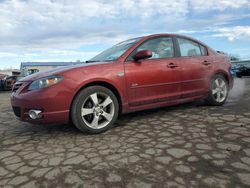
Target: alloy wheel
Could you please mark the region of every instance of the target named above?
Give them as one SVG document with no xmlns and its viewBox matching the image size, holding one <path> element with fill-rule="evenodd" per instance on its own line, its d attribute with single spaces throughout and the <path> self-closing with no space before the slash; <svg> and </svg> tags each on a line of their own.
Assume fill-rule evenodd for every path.
<svg viewBox="0 0 250 188">
<path fill-rule="evenodd" d="M 227 95 L 227 84 L 224 79 L 223 79 L 219 77 L 215 79 L 212 86 L 212 94 L 216 102 L 220 103 L 224 101 L 226 99 Z"/>
<path fill-rule="evenodd" d="M 113 101 L 110 96 L 105 93 L 99 92 L 95 92 L 87 97 L 83 103 L 81 109 L 81 113 L 82 119 L 87 126 L 93 129 L 101 129 L 109 124 L 112 120 L 114 116 L 115 110 L 115 106 Z"/>
</svg>

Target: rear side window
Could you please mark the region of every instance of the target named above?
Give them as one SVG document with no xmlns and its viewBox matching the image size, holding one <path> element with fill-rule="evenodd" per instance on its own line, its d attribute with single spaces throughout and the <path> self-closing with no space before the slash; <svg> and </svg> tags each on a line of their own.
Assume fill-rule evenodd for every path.
<svg viewBox="0 0 250 188">
<path fill-rule="evenodd" d="M 181 38 L 177 38 L 177 39 L 179 46 L 180 50 L 180 54 L 182 57 L 199 56 L 203 56 L 207 55 L 207 51 L 205 47 L 193 41 L 186 39 Z"/>
</svg>

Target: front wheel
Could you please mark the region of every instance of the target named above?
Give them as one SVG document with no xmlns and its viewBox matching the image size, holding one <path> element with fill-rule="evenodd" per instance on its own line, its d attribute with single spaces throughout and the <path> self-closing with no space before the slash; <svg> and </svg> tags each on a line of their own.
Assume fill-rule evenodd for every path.
<svg viewBox="0 0 250 188">
<path fill-rule="evenodd" d="M 228 84 L 227 80 L 221 75 L 216 75 L 211 82 L 210 87 L 209 95 L 207 99 L 206 100 L 209 105 L 212 105 L 219 106 L 224 104 L 228 96 L 229 87 Z"/>
<path fill-rule="evenodd" d="M 113 92 L 106 88 L 101 86 L 92 86 L 87 88 L 86 88 L 79 92 L 79 93 L 74 100 L 71 110 L 71 117 L 74 124 L 78 129 L 84 132 L 94 133 L 98 133 L 103 132 L 112 127 L 112 126 L 116 119 L 118 115 L 119 109 L 118 101 L 116 97 Z"/>
</svg>

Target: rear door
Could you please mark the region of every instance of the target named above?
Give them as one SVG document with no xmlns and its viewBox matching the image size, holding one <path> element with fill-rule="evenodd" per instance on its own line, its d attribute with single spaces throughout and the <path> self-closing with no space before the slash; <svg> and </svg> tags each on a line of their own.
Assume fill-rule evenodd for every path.
<svg viewBox="0 0 250 188">
<path fill-rule="evenodd" d="M 183 91 L 182 97 L 186 98 L 190 97 L 194 97 L 204 95 L 207 91 L 208 86 L 209 82 L 209 78 L 212 71 L 212 64 L 213 60 L 212 59 L 207 53 L 207 49 L 202 45 L 189 39 L 177 37 L 176 39 L 178 46 L 180 54 L 180 66 L 182 67 L 182 71 L 181 75 L 182 79 L 182 93 Z"/>
<path fill-rule="evenodd" d="M 161 37 L 157 38 L 151 39 L 145 42 L 140 46 L 133 52 L 125 63 L 126 86 L 129 100 L 129 105 L 134 106 L 150 104 L 155 103 L 162 102 L 175 99 L 179 99 L 181 95 L 181 78 L 180 73 L 181 71 L 178 59 L 175 57 L 173 41 L 172 37 Z M 151 50 L 153 54 L 152 58 L 146 59 L 135 62 L 132 57 L 136 52 L 146 49 Z"/>
</svg>

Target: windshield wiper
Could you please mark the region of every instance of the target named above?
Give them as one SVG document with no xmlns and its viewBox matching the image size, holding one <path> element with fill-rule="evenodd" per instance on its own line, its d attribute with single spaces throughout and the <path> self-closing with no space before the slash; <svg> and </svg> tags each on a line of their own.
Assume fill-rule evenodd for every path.
<svg viewBox="0 0 250 188">
<path fill-rule="evenodd" d="M 100 62 L 100 60 L 87 60 L 89 61 L 85 61 L 85 63 L 91 63 L 96 62 Z"/>
<path fill-rule="evenodd" d="M 85 63 L 89 63 L 98 62 L 108 62 L 116 60 L 114 59 L 110 59 L 108 60 L 91 60 L 85 61 Z"/>
</svg>

